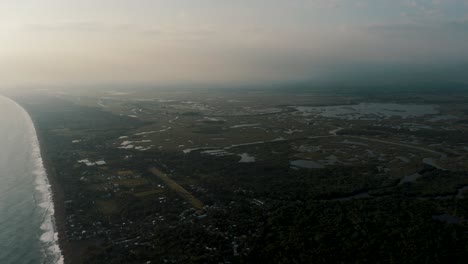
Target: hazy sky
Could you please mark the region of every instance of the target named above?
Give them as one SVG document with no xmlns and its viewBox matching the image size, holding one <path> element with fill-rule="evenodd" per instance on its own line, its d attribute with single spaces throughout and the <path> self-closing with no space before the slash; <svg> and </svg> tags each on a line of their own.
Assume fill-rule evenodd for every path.
<svg viewBox="0 0 468 264">
<path fill-rule="evenodd" d="M 0 0 L 0 85 L 54 84 L 153 83 L 157 84 L 178 83 L 240 83 L 303 80 L 352 79 L 370 77 L 387 81 L 398 77 L 413 79 L 413 74 L 423 80 L 439 73 L 438 78 L 453 78 L 466 83 L 464 66 L 468 66 L 468 0 L 87 0 Z"/>
</svg>

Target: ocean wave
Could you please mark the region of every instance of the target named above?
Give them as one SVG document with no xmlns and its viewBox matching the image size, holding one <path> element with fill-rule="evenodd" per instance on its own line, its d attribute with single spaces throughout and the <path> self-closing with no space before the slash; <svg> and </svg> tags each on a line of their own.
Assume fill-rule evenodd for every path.
<svg viewBox="0 0 468 264">
<path fill-rule="evenodd" d="M 28 133 L 30 134 L 30 145 L 32 148 L 31 154 L 31 159 L 34 163 L 32 172 L 35 178 L 35 188 L 37 192 L 35 198 L 37 204 L 43 211 L 42 223 L 40 227 L 42 233 L 39 240 L 43 243 L 43 251 L 45 258 L 44 263 L 50 263 L 63 264 L 64 260 L 58 241 L 58 234 L 55 222 L 53 197 L 51 188 L 43 162 L 41 154 L 39 142 L 33 122 L 29 115 L 21 106 L 14 102 L 22 111 L 28 123 L 29 129 Z"/>
</svg>

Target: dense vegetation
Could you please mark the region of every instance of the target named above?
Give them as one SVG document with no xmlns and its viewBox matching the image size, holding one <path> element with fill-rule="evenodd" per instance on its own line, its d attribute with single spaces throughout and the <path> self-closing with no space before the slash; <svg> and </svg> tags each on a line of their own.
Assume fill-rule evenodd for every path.
<svg viewBox="0 0 468 264">
<path fill-rule="evenodd" d="M 57 180 L 65 190 L 64 200 L 73 200 L 72 206 L 66 206 L 66 237 L 75 248 L 85 245 L 83 258 L 85 263 L 349 263 L 465 263 L 468 258 L 468 199 L 451 197 L 441 199 L 440 195 L 455 195 L 460 188 L 468 184 L 467 172 L 440 171 L 433 168 L 421 170 L 423 177 L 416 182 L 399 185 L 397 180 L 390 180 L 378 173 L 375 163 L 364 166 L 330 166 L 325 169 L 290 169 L 287 157 L 290 150 L 288 145 L 280 142 L 265 144 L 264 148 L 285 154 L 253 164 L 239 164 L 233 156 L 207 158 L 198 153 L 186 154 L 154 150 L 145 152 L 117 149 L 112 143 L 114 139 L 145 124 L 133 118 L 113 115 L 94 108 L 82 107 L 60 99 L 43 97 L 32 100 L 20 99 L 21 104 L 26 107 L 34 119 L 48 156 L 57 172 Z M 160 191 L 165 195 L 144 197 L 135 195 L 136 192 L 154 189 L 162 183 L 147 171 L 150 166 L 157 166 L 171 174 L 172 178 L 207 205 L 205 212 L 196 212 L 175 193 L 168 190 Z M 106 177 L 119 171 L 128 169 L 149 182 L 142 190 L 122 187 L 111 195 L 95 187 L 106 184 Z M 83 169 L 76 161 L 84 156 L 95 159 L 105 159 L 108 164 L 105 168 L 92 167 Z M 111 213 L 105 214 L 96 207 L 97 200 L 116 204 Z M 367 198 L 353 200 L 349 197 L 361 193 L 370 194 Z M 70 142 L 78 137 L 83 143 L 75 146 Z M 214 133 L 218 130 L 206 129 L 197 133 Z M 360 131 L 347 131 L 354 135 Z M 372 128 L 380 135 L 379 128 Z"/>
</svg>

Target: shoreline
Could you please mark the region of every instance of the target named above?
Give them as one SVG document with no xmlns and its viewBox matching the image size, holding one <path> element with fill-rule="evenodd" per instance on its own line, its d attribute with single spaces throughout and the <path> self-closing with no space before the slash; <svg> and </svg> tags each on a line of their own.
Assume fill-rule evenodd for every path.
<svg viewBox="0 0 468 264">
<path fill-rule="evenodd" d="M 64 264 L 74 264 L 81 263 L 80 258 L 71 257 L 73 252 L 71 245 L 68 241 L 65 230 L 65 222 L 66 216 L 64 202 L 64 192 L 62 187 L 59 183 L 56 175 L 55 168 L 52 163 L 47 154 L 47 147 L 44 143 L 43 136 L 39 130 L 36 122 L 33 117 L 28 111 L 26 107 L 25 107 L 16 100 L 8 96 L 3 96 L 18 105 L 27 115 L 31 121 L 36 135 L 40 156 L 42 160 L 42 165 L 45 171 L 45 176 L 50 186 L 51 198 L 54 207 L 54 212 L 52 215 L 52 223 L 58 238 L 57 242 Z"/>
<path fill-rule="evenodd" d="M 66 215 L 65 211 L 64 200 L 64 192 L 62 187 L 59 183 L 56 175 L 55 168 L 52 163 L 47 154 L 47 148 L 44 142 L 41 132 L 37 130 L 37 126 L 35 120 L 31 117 L 33 124 L 36 129 L 36 133 L 39 144 L 40 153 L 43 161 L 43 165 L 46 172 L 46 176 L 48 179 L 52 193 L 52 199 L 54 206 L 54 215 L 53 215 L 55 230 L 58 234 L 58 243 L 65 264 L 69 264 L 82 263 L 73 261 L 72 260 L 76 258 L 71 257 L 73 251 L 69 242 L 66 235 L 65 226 Z M 25 109 L 26 113 L 28 111 Z"/>
<path fill-rule="evenodd" d="M 55 168 L 52 163 L 47 154 L 47 147 L 44 142 L 42 133 L 37 129 L 38 127 L 36 122 L 33 117 L 26 108 L 16 100 L 14 96 L 9 96 L 2 94 L 0 97 L 2 97 L 14 104 L 22 111 L 27 119 L 29 119 L 31 127 L 31 136 L 33 136 L 33 146 L 39 148 L 32 151 L 37 153 L 41 162 L 40 165 L 44 171 L 44 175 L 43 176 L 46 184 L 48 185 L 50 200 L 53 206 L 53 212 L 51 215 L 52 232 L 57 236 L 55 243 L 59 249 L 60 258 L 55 260 L 59 263 L 68 264 L 81 263 L 81 259 L 72 258 L 71 256 L 73 251 L 71 245 L 68 241 L 65 230 L 65 220 L 66 218 L 64 202 L 64 192 L 62 187 L 59 183 L 55 172 Z M 37 174 L 36 177 L 40 177 Z"/>
<path fill-rule="evenodd" d="M 48 148 L 44 142 L 43 135 L 37 128 L 36 122 L 25 108 L 18 103 L 26 112 L 30 117 L 36 130 L 36 134 L 43 164 L 50 187 L 52 197 L 52 201 L 54 206 L 53 222 L 58 238 L 58 245 L 60 249 L 63 260 L 62 264 L 80 264 L 84 263 L 84 253 L 89 245 L 95 245 L 95 241 L 89 241 L 69 242 L 66 232 L 66 215 L 64 188 L 59 182 L 54 165 L 52 161 L 47 154 L 48 152 Z"/>
</svg>

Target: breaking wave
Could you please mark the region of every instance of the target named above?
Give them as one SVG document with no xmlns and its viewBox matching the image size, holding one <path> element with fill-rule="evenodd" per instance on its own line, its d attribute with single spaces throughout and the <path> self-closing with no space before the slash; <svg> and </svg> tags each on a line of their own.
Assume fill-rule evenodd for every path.
<svg viewBox="0 0 468 264">
<path fill-rule="evenodd" d="M 51 188 L 43 162 L 41 154 L 39 142 L 34 124 L 28 113 L 19 105 L 15 102 L 22 111 L 28 123 L 28 132 L 30 136 L 30 145 L 32 149 L 30 156 L 33 163 L 33 170 L 32 172 L 35 178 L 35 186 L 36 192 L 34 196 L 38 207 L 39 207 L 42 213 L 42 223 L 40 227 L 42 233 L 40 236 L 40 240 L 43 246 L 44 263 L 49 263 L 64 264 L 63 256 L 59 245 L 57 228 L 56 228 L 54 212 L 55 214 L 52 192 Z"/>
</svg>

